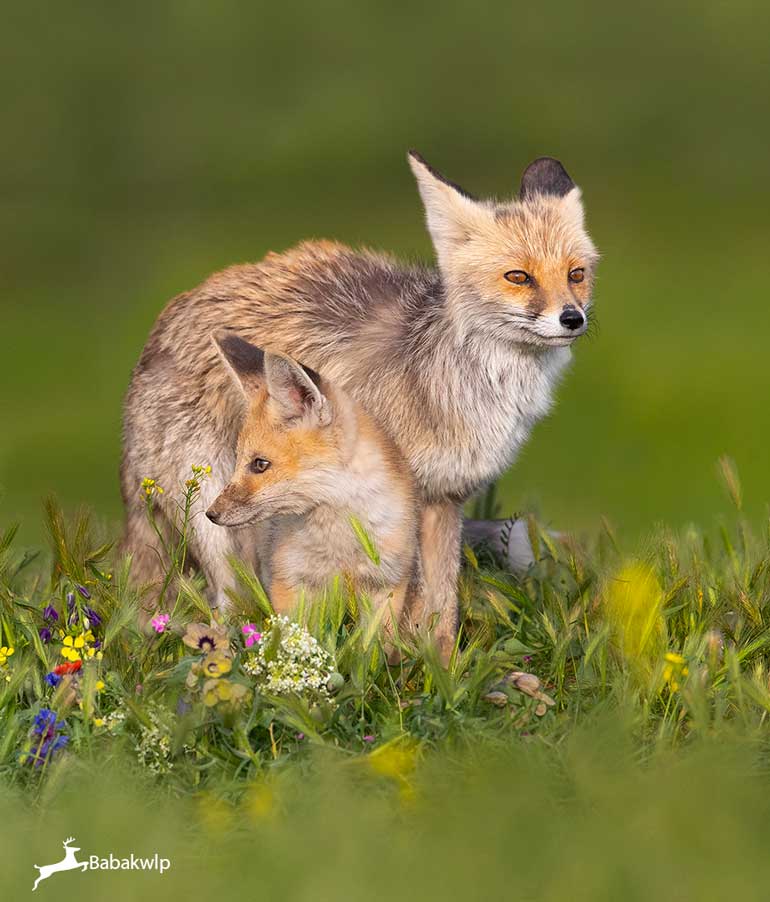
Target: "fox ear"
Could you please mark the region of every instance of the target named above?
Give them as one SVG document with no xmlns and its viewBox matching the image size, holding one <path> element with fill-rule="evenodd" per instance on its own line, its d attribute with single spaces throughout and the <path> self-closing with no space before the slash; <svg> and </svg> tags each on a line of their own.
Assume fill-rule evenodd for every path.
<svg viewBox="0 0 770 902">
<path fill-rule="evenodd" d="M 537 194 L 564 197 L 576 187 L 573 181 L 566 171 L 561 162 L 551 157 L 541 157 L 531 162 L 522 175 L 519 196 L 523 201 Z"/>
<path fill-rule="evenodd" d="M 255 393 L 260 386 L 264 384 L 265 376 L 265 355 L 262 350 L 231 332 L 221 331 L 212 335 L 212 340 L 227 369 L 246 397 Z"/>
<path fill-rule="evenodd" d="M 269 396 L 281 417 L 289 424 L 297 425 L 301 422 L 310 422 L 315 426 L 327 426 L 331 421 L 331 410 L 329 402 L 319 389 L 320 377 L 314 371 L 302 366 L 287 356 L 268 352 L 265 356 L 265 368 Z"/>
<path fill-rule="evenodd" d="M 427 162 L 420 154 L 412 150 L 409 154 L 409 162 L 416 179 L 425 210 L 427 224 L 438 258 L 440 266 L 455 247 L 466 240 L 472 233 L 489 220 L 490 212 L 486 207 L 457 185 L 447 179 L 431 166 Z"/>
</svg>

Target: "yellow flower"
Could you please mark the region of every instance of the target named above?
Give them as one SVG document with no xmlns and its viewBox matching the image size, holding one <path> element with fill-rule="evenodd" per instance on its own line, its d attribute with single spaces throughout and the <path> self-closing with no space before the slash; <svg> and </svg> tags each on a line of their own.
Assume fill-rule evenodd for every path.
<svg viewBox="0 0 770 902">
<path fill-rule="evenodd" d="M 604 595 L 604 610 L 615 644 L 632 667 L 648 675 L 652 673 L 666 635 L 666 628 L 662 610 L 664 598 L 662 590 L 653 570 L 647 565 L 637 562 L 625 565 L 606 588 Z"/>
<path fill-rule="evenodd" d="M 248 689 L 244 685 L 237 683 L 232 683 L 225 679 L 209 679 L 203 684 L 202 691 L 202 699 L 205 706 L 212 707 L 221 702 L 230 702 L 234 706 L 244 700 L 248 693 Z"/>
<path fill-rule="evenodd" d="M 96 691 L 102 691 L 105 687 L 105 683 L 101 680 L 97 680 L 95 684 L 95 687 Z"/>
<path fill-rule="evenodd" d="M 664 655 L 665 664 L 663 672 L 663 679 L 669 686 L 672 692 L 677 692 L 680 687 L 680 680 L 688 676 L 689 670 L 686 664 L 686 660 L 682 655 L 673 652 L 669 652 Z"/>
<path fill-rule="evenodd" d="M 217 679 L 227 673 L 232 669 L 232 661 L 228 654 L 221 651 L 214 651 L 206 655 L 202 663 L 202 667 L 204 675 L 211 678 Z"/>
<path fill-rule="evenodd" d="M 96 727 L 103 727 L 105 722 L 103 718 L 97 717 L 98 718 L 94 718 L 93 722 Z"/>
<path fill-rule="evenodd" d="M 148 478 L 144 478 L 141 483 L 141 489 L 147 497 L 151 497 L 154 493 L 159 495 L 164 493 L 164 489 L 157 484 L 156 480 Z"/>
<path fill-rule="evenodd" d="M 0 649 L 0 667 L 6 664 L 8 658 L 14 654 L 15 649 L 10 646 L 2 646 Z"/>
</svg>

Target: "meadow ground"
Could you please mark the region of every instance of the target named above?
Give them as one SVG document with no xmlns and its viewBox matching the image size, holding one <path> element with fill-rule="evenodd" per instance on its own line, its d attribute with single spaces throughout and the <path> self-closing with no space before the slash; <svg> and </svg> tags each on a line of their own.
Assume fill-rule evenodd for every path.
<svg viewBox="0 0 770 902">
<path fill-rule="evenodd" d="M 607 528 L 587 543 L 555 542 L 533 519 L 529 529 L 536 560 L 525 574 L 504 573 L 487 549 L 467 549 L 461 587 L 462 635 L 449 669 L 440 667 L 427 637 L 399 636 L 400 664 L 387 666 L 376 613 L 339 583 L 320 604 L 304 607 L 292 622 L 273 618 L 269 602 L 250 569 L 234 561 L 239 584 L 228 616 L 212 621 L 197 579 L 186 574 L 184 529 L 163 550 L 170 574 L 164 598 L 145 627 L 136 619 L 140 596 L 128 583 L 128 563 L 117 558 L 85 516 L 67 522 L 53 503 L 46 508 L 52 552 L 45 561 L 22 552 L 9 529 L 0 546 L 0 782 L 3 897 L 16 900 L 31 890 L 35 865 L 59 860 L 62 840 L 74 835 L 82 857 L 162 856 L 172 861 L 169 871 L 71 871 L 53 875 L 37 893 L 65 892 L 84 900 L 278 895 L 293 900 L 408 898 L 645 899 L 662 896 L 684 899 L 762 898 L 769 871 L 770 773 L 768 769 L 770 530 L 753 531 L 742 514 L 741 488 L 734 467 L 725 459 L 721 473 L 735 513 L 723 527 L 674 535 L 666 530 L 633 554 L 625 553 Z M 179 491 L 180 523 L 196 518 L 200 468 Z"/>
</svg>

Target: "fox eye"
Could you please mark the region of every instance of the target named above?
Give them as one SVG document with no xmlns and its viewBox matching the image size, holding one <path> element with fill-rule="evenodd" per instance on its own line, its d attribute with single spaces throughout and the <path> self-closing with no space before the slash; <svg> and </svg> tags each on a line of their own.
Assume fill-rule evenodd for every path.
<svg viewBox="0 0 770 902">
<path fill-rule="evenodd" d="M 584 269 L 582 268 L 576 268 L 571 270 L 568 275 L 569 281 L 575 283 L 579 283 L 583 281 L 585 277 Z"/>
<path fill-rule="evenodd" d="M 513 270 L 505 273 L 503 278 L 512 283 L 518 285 L 523 285 L 529 283 L 531 280 L 530 276 L 524 271 L 520 270 Z"/>
<path fill-rule="evenodd" d="M 254 473 L 259 474 L 263 473 L 271 466 L 271 462 L 265 459 L 257 457 L 250 462 L 249 469 Z"/>
</svg>

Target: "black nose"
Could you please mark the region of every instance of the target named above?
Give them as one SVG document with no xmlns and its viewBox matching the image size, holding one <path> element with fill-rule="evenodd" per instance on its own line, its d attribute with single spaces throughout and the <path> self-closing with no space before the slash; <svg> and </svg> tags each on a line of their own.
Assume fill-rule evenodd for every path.
<svg viewBox="0 0 770 902">
<path fill-rule="evenodd" d="M 210 509 L 205 512 L 207 517 L 212 523 L 218 524 L 220 520 L 220 514 L 212 509 Z"/>
<path fill-rule="evenodd" d="M 585 319 L 583 313 L 573 306 L 568 304 L 563 310 L 559 319 L 561 325 L 570 330 L 575 330 L 584 325 Z"/>
</svg>

